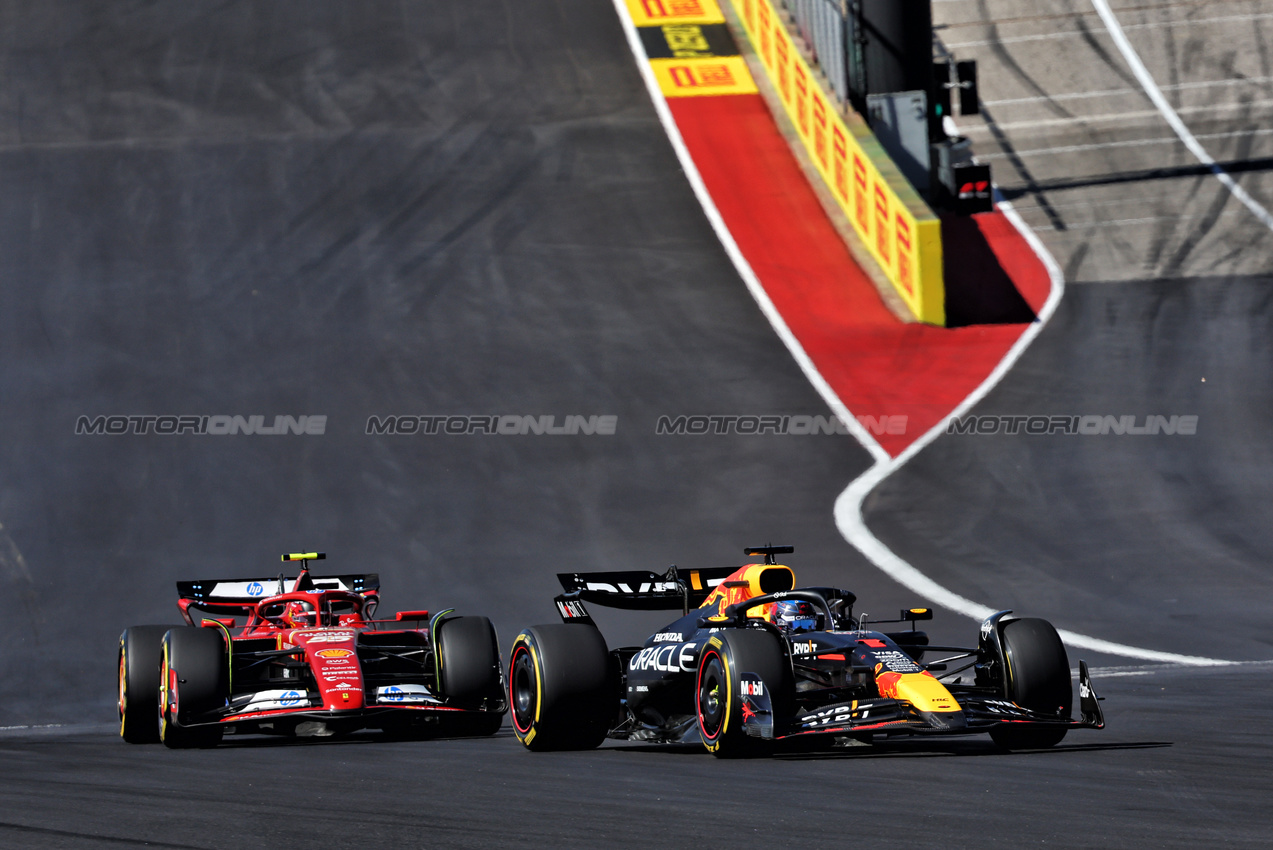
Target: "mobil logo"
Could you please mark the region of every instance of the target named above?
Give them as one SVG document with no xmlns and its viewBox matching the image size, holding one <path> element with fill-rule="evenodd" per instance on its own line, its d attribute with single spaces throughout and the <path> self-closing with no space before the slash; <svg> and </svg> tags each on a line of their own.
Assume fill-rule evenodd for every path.
<svg viewBox="0 0 1273 850">
<path fill-rule="evenodd" d="M 246 590 L 248 596 L 253 597 L 261 596 L 264 592 L 263 585 L 259 582 L 253 581 L 248 584 Z"/>
</svg>

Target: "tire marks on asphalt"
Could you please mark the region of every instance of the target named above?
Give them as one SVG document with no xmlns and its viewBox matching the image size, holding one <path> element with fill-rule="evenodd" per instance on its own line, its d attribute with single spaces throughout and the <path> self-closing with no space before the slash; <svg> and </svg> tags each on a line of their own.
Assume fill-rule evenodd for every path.
<svg viewBox="0 0 1273 850">
<path fill-rule="evenodd" d="M 1273 216 L 1235 181 L 1210 155 L 1196 139 L 1169 103 L 1126 36 L 1117 18 L 1109 6 L 1107 0 L 1090 0 L 1104 22 L 1110 35 L 1141 86 L 1167 122 L 1194 156 L 1211 170 L 1215 177 L 1266 227 L 1273 230 Z M 1259 17 L 1273 17 L 1273 15 L 1264 15 Z"/>
</svg>

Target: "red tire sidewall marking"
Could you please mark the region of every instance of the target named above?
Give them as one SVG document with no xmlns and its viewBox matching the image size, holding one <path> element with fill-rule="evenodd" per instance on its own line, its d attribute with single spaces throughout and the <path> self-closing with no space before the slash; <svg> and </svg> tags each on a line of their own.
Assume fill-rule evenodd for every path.
<svg viewBox="0 0 1273 850">
<path fill-rule="evenodd" d="M 533 722 L 522 729 L 518 719 L 517 705 L 515 692 L 517 664 L 521 656 L 530 654 L 526 643 L 522 642 L 518 644 L 514 651 L 510 664 L 509 687 L 509 702 L 513 721 L 516 732 L 523 736 L 531 731 Z M 534 670 L 534 660 L 532 655 L 531 660 L 531 666 Z M 539 672 L 536 670 L 536 678 Z"/>
</svg>

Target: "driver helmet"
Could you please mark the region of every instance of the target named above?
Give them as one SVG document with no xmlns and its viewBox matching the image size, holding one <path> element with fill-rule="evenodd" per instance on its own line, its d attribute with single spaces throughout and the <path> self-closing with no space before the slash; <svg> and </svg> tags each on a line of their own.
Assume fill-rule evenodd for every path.
<svg viewBox="0 0 1273 850">
<path fill-rule="evenodd" d="M 314 613 L 312 607 L 306 603 L 298 601 L 288 602 L 285 608 L 282 619 L 285 624 L 293 628 L 302 628 L 314 626 Z"/>
<path fill-rule="evenodd" d="M 807 601 L 799 600 L 783 600 L 776 603 L 773 613 L 773 623 L 785 631 L 807 631 L 817 629 L 817 616 L 813 605 Z"/>
</svg>

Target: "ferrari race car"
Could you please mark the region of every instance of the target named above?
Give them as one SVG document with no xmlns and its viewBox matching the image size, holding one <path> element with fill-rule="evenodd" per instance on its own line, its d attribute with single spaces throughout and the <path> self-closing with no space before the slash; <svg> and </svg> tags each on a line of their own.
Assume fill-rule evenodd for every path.
<svg viewBox="0 0 1273 850">
<path fill-rule="evenodd" d="M 452 734 L 491 735 L 500 728 L 506 708 L 501 661 L 495 632 L 488 618 L 418 610 L 398 612 L 392 620 L 372 620 L 378 603 L 378 574 L 311 576 L 308 561 L 326 558 L 322 552 L 284 555 L 282 560 L 302 562 L 296 578 L 178 581 L 179 608 L 188 626 L 133 626 L 121 634 L 118 653 L 120 735 L 131 744 L 159 741 L 172 748 L 215 746 L 227 730 L 322 737 L 371 727 L 400 735 Z M 247 615 L 242 628 L 228 614 Z M 200 611 L 222 616 L 194 619 Z"/>
<path fill-rule="evenodd" d="M 639 571 L 558 574 L 565 592 L 554 599 L 563 622 L 522 630 L 512 647 L 508 680 L 511 713 L 516 737 L 531 750 L 593 748 L 607 737 L 665 743 L 700 741 L 717 757 L 762 753 L 775 741 L 806 736 L 834 736 L 841 744 L 869 743 L 878 736 L 988 734 L 1006 749 L 1044 748 L 1057 744 L 1071 728 L 1104 728 L 1103 716 L 1084 661 L 1079 666 L 1080 719 L 1073 720 L 1071 674 L 1066 651 L 1055 629 L 1044 619 L 1013 618 L 1004 610 L 984 620 L 976 647 L 935 646 L 914 623 L 932 618 L 930 609 L 908 609 L 897 620 L 873 621 L 853 616 L 854 593 L 831 587 L 795 588 L 794 572 L 774 559 L 793 550 L 790 546 L 744 549 L 765 561 L 737 567 L 670 570 L 664 575 Z M 583 603 L 638 610 L 681 609 L 682 616 L 638 646 L 610 650 Z M 885 623 L 909 623 L 911 628 L 888 632 L 877 629 Z"/>
</svg>

